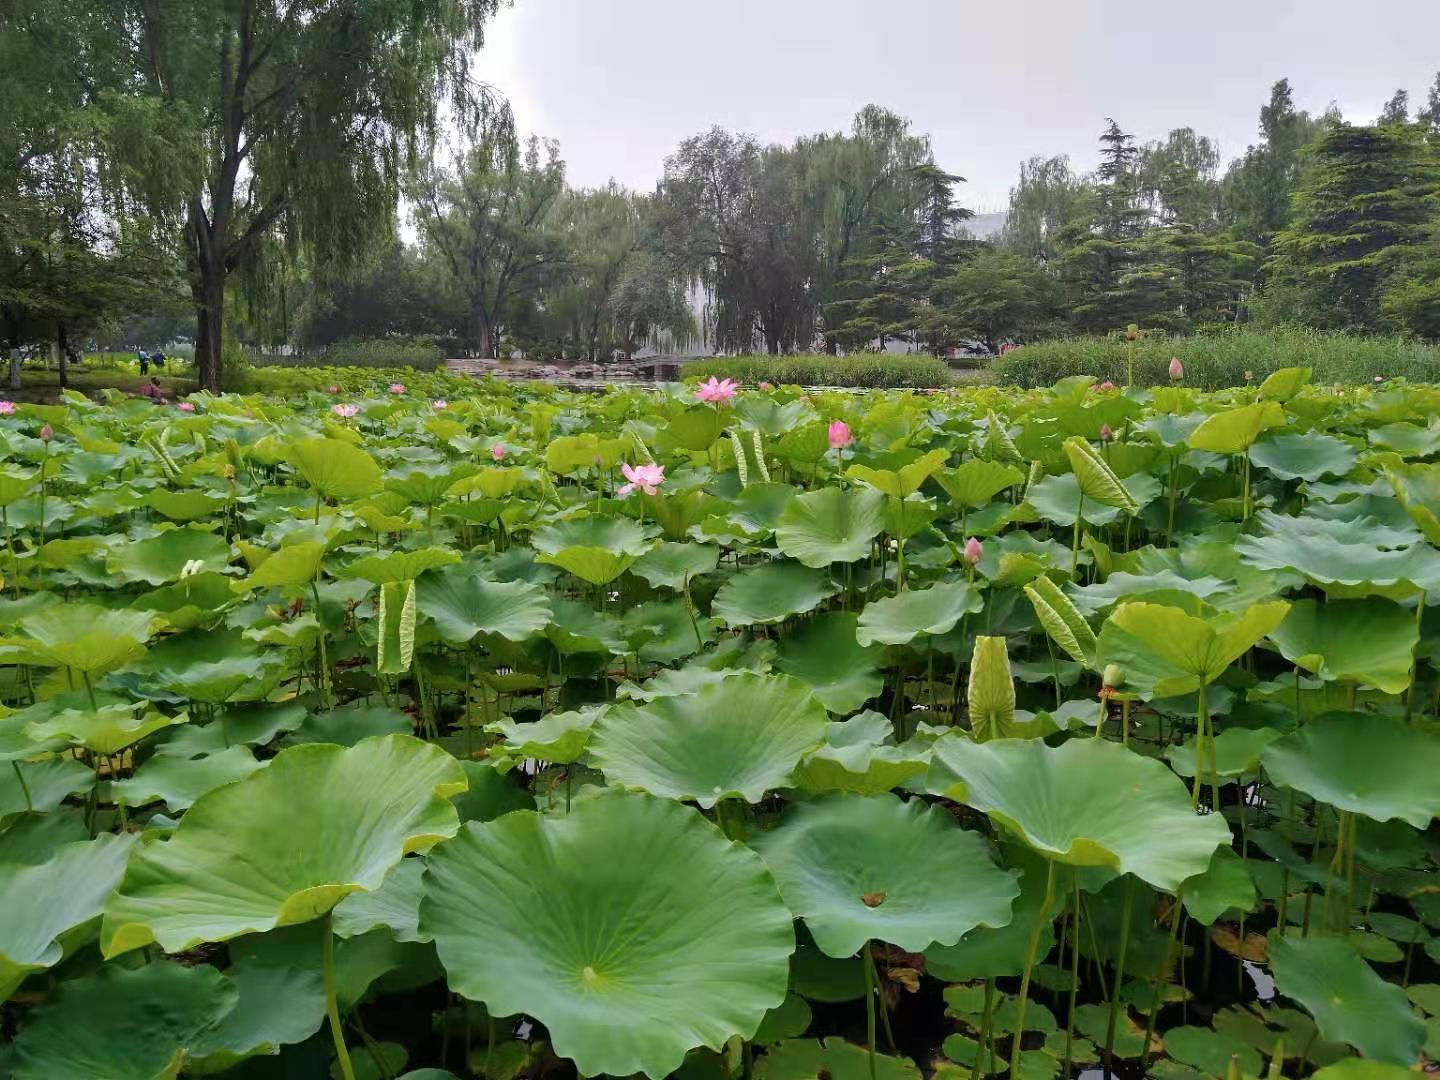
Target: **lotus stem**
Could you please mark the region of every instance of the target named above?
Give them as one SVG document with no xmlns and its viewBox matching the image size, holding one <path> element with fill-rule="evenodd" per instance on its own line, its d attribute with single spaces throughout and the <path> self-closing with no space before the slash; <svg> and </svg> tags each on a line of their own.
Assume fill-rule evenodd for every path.
<svg viewBox="0 0 1440 1080">
<path fill-rule="evenodd" d="M 1073 528 L 1072 539 L 1072 577 L 1078 584 L 1078 563 L 1084 496 L 1082 491 L 1077 502 L 1076 516 Z"/>
<path fill-rule="evenodd" d="M 1178 938 L 1182 909 L 1183 889 L 1176 893 L 1171 913 L 1169 937 L 1165 958 L 1159 973 L 1151 982 L 1152 990 L 1152 997 L 1141 1055 L 1142 1071 L 1148 1064 L 1151 1042 L 1155 1028 L 1159 1007 L 1161 992 L 1161 979 L 1168 976 Z"/>
<path fill-rule="evenodd" d="M 82 678 L 87 694 L 91 709 L 98 712 L 99 707 L 94 693 L 93 684 L 88 671 L 81 671 Z"/>
<path fill-rule="evenodd" d="M 885 1035 L 887 1044 L 892 1053 L 898 1049 L 893 1032 L 889 1011 L 878 972 L 878 966 L 873 959 L 873 948 L 869 961 L 873 979 L 876 987 L 879 1006 L 879 1015 L 880 1025 Z"/>
<path fill-rule="evenodd" d="M 1027 947 L 1025 965 L 1016 1005 L 1016 1024 L 1012 1043 L 1009 1072 L 1011 1076 L 1018 1076 L 1018 1066 L 1024 1032 L 1024 1022 L 1028 1001 L 1028 992 L 1041 933 L 1045 924 L 1049 921 L 1049 909 L 1054 900 L 1055 886 L 1055 861 L 1047 859 L 1047 873 L 1045 897 L 1032 925 Z"/>
<path fill-rule="evenodd" d="M 1104 1055 L 1103 1059 L 1106 1072 L 1113 1073 L 1113 1053 L 1124 973 L 1133 902 L 1133 877 L 1126 875 L 1124 896 L 1122 904 L 1121 927 L 1115 975 L 1112 983 L 1109 1015 Z"/>
<path fill-rule="evenodd" d="M 1167 476 L 1168 498 L 1168 511 L 1166 537 L 1166 548 L 1173 546 L 1173 538 L 1177 490 L 1176 492 L 1175 475 L 1178 455 L 1172 450 L 1169 456 L 1169 467 Z"/>
<path fill-rule="evenodd" d="M 995 986 L 994 977 L 985 979 L 985 994 L 980 1035 L 977 1041 L 976 1057 L 972 1069 L 971 1080 L 979 1080 L 982 1070 L 987 1073 L 994 1073 L 993 1007 Z"/>
<path fill-rule="evenodd" d="M 327 912 L 320 921 L 323 940 L 323 972 L 327 1014 L 343 1080 L 355 1080 L 355 1075 L 346 1046 L 337 1003 L 333 930 L 331 913 Z"/>
<path fill-rule="evenodd" d="M 1207 686 L 1202 681 L 1197 691 L 1197 708 L 1196 741 L 1194 775 L 1192 779 L 1192 806 L 1198 808 L 1198 798 L 1204 770 L 1204 762 L 1203 749 L 1207 708 L 1206 694 Z"/>
<path fill-rule="evenodd" d="M 33 804 L 30 789 L 21 769 L 19 761 L 12 759 L 11 764 L 24 796 L 26 807 L 26 813 L 33 813 Z"/>
<path fill-rule="evenodd" d="M 1074 882 L 1071 923 L 1071 981 L 1068 993 L 1068 1004 L 1063 1065 L 1064 1080 L 1069 1080 L 1072 1073 L 1073 1037 L 1079 976 L 1079 934 L 1081 915 L 1079 875 L 1071 873 Z"/>
<path fill-rule="evenodd" d="M 318 628 L 317 634 L 320 669 L 320 678 L 319 689 L 321 701 L 322 711 L 329 711 L 330 706 L 328 691 L 329 677 L 325 630 L 322 618 L 322 613 L 317 581 L 312 579 L 310 583 Z"/>
<path fill-rule="evenodd" d="M 867 940 L 862 949 L 862 958 L 866 1003 L 866 1025 L 870 1080 L 877 1080 L 876 1049 L 875 982 L 870 940 Z"/>
<path fill-rule="evenodd" d="M 1407 691 L 1405 711 L 1404 717 L 1407 722 L 1412 718 L 1419 673 L 1419 658 L 1418 653 L 1412 659 L 1410 681 Z M 1416 613 L 1417 648 L 1422 628 L 1423 616 L 1427 598 L 1425 590 L 1421 590 L 1417 598 Z"/>
</svg>

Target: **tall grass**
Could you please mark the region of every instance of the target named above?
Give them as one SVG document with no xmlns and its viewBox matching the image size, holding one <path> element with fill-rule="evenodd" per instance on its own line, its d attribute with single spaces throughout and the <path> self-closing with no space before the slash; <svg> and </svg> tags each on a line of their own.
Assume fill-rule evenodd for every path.
<svg viewBox="0 0 1440 1080">
<path fill-rule="evenodd" d="M 1142 385 L 1160 385 L 1169 381 L 1167 370 L 1172 357 L 1182 360 L 1185 384 L 1212 390 L 1260 381 L 1277 368 L 1311 367 L 1315 382 L 1369 383 L 1377 376 L 1384 378 L 1404 377 L 1414 381 L 1440 381 L 1440 348 L 1396 337 L 1361 336 L 1300 329 L 1280 329 L 1267 332 L 1233 329 L 1183 338 L 1144 334 L 1135 346 L 1134 383 Z M 997 382 L 1028 387 L 1049 385 L 1065 377 L 1082 374 L 1121 384 L 1126 381 L 1129 344 L 1119 336 L 1067 338 L 1022 346 L 995 360 L 990 369 Z"/>
<path fill-rule="evenodd" d="M 947 386 L 953 381 L 948 364 L 933 357 L 912 355 L 860 354 L 838 356 L 816 355 L 749 355 L 710 358 L 686 365 L 683 371 L 686 376 L 729 378 L 745 383 L 769 382 L 776 385 L 829 386 L 876 388 L 929 388 Z"/>
</svg>

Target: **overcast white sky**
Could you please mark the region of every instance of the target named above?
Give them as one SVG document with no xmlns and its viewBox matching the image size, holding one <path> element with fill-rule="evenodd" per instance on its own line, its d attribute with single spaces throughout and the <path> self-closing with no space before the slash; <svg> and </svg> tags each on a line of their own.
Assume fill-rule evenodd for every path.
<svg viewBox="0 0 1440 1080">
<path fill-rule="evenodd" d="M 1422 100 L 1440 62 L 1440 0 L 720 0 L 518 0 L 491 24 L 476 73 L 510 97 L 519 129 L 559 139 L 572 184 L 591 187 L 613 178 L 630 188 L 652 189 L 666 157 L 682 139 L 716 124 L 781 143 L 818 130 L 847 130 L 853 113 L 870 101 L 891 108 L 931 135 L 940 166 L 968 177 L 961 195 L 973 209 L 1002 210 L 1022 159 L 1035 154 L 1068 153 L 1078 169 L 1093 168 L 1097 135 L 1107 114 L 1145 141 L 1187 124 L 1218 140 L 1226 161 L 1255 140 L 1259 108 L 1274 80 L 1288 75 L 1300 106 L 1318 112 L 1334 101 L 1351 120 L 1370 121 L 1397 87 L 1409 89 L 1412 103 Z"/>
</svg>

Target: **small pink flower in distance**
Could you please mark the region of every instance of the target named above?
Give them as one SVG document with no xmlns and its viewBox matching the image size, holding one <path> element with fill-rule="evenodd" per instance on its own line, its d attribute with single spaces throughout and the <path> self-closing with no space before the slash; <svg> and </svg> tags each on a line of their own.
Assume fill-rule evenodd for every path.
<svg viewBox="0 0 1440 1080">
<path fill-rule="evenodd" d="M 763 381 L 758 384 L 758 389 L 762 391 L 769 391 L 773 390 L 773 385 L 767 381 Z"/>
<path fill-rule="evenodd" d="M 448 409 L 448 401 L 444 399 L 437 399 L 432 402 L 432 408 L 438 411 L 442 411 Z"/>
<path fill-rule="evenodd" d="M 191 413 L 195 412 L 195 405 L 190 402 L 186 401 L 178 403 L 178 409 L 184 412 Z"/>
<path fill-rule="evenodd" d="M 1375 375 L 1373 381 L 1378 384 L 1384 382 L 1383 376 L 1379 375 Z"/>
<path fill-rule="evenodd" d="M 404 384 L 396 382 L 390 385 L 389 392 L 395 395 L 402 395 L 406 393 L 406 388 Z"/>
<path fill-rule="evenodd" d="M 9 400 L 0 400 L 0 415 L 13 415 L 16 411 L 16 406 L 14 402 Z"/>
<path fill-rule="evenodd" d="M 1108 380 L 1101 383 L 1099 389 L 1103 392 L 1107 392 L 1115 390 L 1116 388 L 1115 384 Z"/>
<path fill-rule="evenodd" d="M 837 419 L 830 423 L 827 432 L 830 449 L 839 450 L 852 444 L 853 440 L 851 430 L 845 422 Z"/>
<path fill-rule="evenodd" d="M 983 549 L 979 540 L 973 536 L 968 538 L 964 548 L 964 559 L 971 566 L 977 565 L 981 560 L 983 556 Z"/>
<path fill-rule="evenodd" d="M 709 380 L 696 388 L 695 396 L 701 400 L 710 403 L 718 404 L 727 402 L 734 398 L 738 389 L 738 383 L 731 379 L 720 380 L 712 375 Z"/>
<path fill-rule="evenodd" d="M 331 410 L 334 414 L 343 418 L 351 418 L 357 415 L 359 411 L 359 406 L 352 403 L 338 404 L 331 405 Z"/>
<path fill-rule="evenodd" d="M 340 388 L 338 384 L 332 384 L 327 388 L 327 392 L 332 395 L 340 393 Z"/>
<path fill-rule="evenodd" d="M 1173 357 L 1168 366 L 1168 374 L 1170 379 L 1175 380 L 1183 379 L 1184 375 L 1184 367 L 1178 357 Z"/>
<path fill-rule="evenodd" d="M 48 443 L 54 438 L 54 431 L 52 427 L 49 423 L 45 423 L 41 428 L 39 432 L 39 438 L 44 442 Z"/>
<path fill-rule="evenodd" d="M 1099 433 L 1099 439 L 1103 442 L 1107 442 L 1114 439 L 1114 432 L 1108 424 L 1102 424 Z"/>
<path fill-rule="evenodd" d="M 656 464 L 643 464 L 633 467 L 628 464 L 621 464 L 622 472 L 628 482 L 617 490 L 617 495 L 621 497 L 627 496 L 637 489 L 648 495 L 657 494 L 658 487 L 664 480 L 664 467 Z"/>
<path fill-rule="evenodd" d="M 498 462 L 504 459 L 507 452 L 506 448 L 502 443 L 497 443 L 491 450 L 492 459 Z"/>
</svg>

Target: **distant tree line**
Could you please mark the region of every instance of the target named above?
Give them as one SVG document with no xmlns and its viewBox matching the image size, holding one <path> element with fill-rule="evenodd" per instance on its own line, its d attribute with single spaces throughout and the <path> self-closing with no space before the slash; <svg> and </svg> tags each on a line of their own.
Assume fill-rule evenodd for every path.
<svg viewBox="0 0 1440 1080">
<path fill-rule="evenodd" d="M 143 317 L 155 328 L 188 313 L 201 383 L 215 388 L 234 343 L 316 349 L 343 337 L 423 335 L 474 355 L 525 354 L 600 358 L 699 336 L 716 351 L 857 351 L 898 339 L 921 351 L 1139 325 L 1182 332 L 1239 320 L 1440 337 L 1440 77 L 1415 112 L 1401 90 L 1372 125 L 1298 111 L 1283 79 L 1261 109 L 1259 141 L 1223 168 L 1216 144 L 1188 127 L 1142 144 L 1113 119 L 1102 128 L 1096 169 L 1082 173 L 1063 157 L 1023 162 L 1002 232 L 982 240 L 969 233 L 960 177 L 937 162 L 928 137 L 885 108 L 866 106 L 847 131 L 816 134 L 782 147 L 716 128 L 685 140 L 667 160 L 653 193 L 571 187 L 555 143 L 518 137 L 508 110 L 471 71 L 496 0 L 8 0 L 0 15 L 0 347 L 115 333 Z"/>
</svg>

